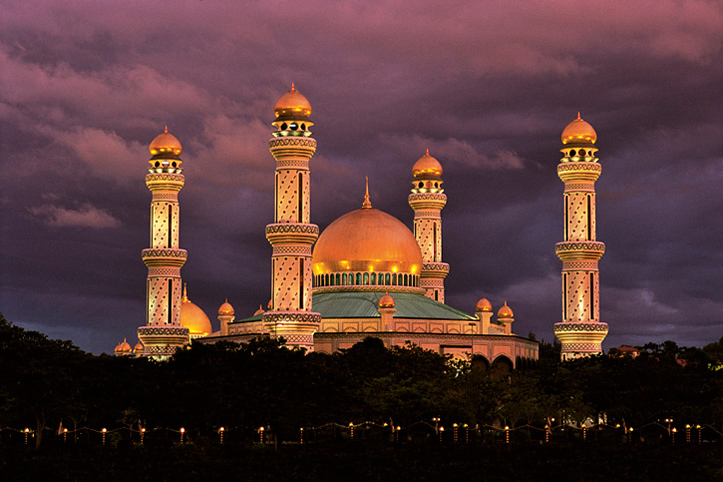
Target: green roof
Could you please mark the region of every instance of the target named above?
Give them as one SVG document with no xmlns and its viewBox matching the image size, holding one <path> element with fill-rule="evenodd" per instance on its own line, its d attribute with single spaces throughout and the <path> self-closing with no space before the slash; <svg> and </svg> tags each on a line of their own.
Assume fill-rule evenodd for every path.
<svg viewBox="0 0 723 482">
<path fill-rule="evenodd" d="M 379 299 L 386 293 L 382 291 L 348 291 L 343 292 L 329 292 L 313 293 L 312 298 L 313 311 L 321 314 L 323 319 L 336 318 L 370 318 L 379 317 L 378 307 Z M 390 294 L 394 298 L 396 306 L 395 318 L 452 320 L 473 321 L 478 318 L 433 300 L 421 294 L 394 292 Z M 239 321 L 261 321 L 261 315 L 257 315 Z"/>
</svg>

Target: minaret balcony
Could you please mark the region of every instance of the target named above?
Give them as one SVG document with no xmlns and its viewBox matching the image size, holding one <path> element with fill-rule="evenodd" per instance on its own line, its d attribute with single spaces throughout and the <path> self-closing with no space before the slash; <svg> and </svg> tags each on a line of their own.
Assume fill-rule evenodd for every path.
<svg viewBox="0 0 723 482">
<path fill-rule="evenodd" d="M 420 274 L 422 278 L 446 278 L 449 272 L 450 268 L 449 264 L 444 262 L 432 262 L 430 263 L 424 263 Z"/>
<path fill-rule="evenodd" d="M 408 201 L 411 207 L 415 210 L 432 209 L 440 210 L 445 207 L 447 200 L 446 194 L 442 193 L 435 193 L 428 192 L 424 193 L 413 193 L 408 196 Z"/>
<path fill-rule="evenodd" d="M 315 242 L 319 235 L 319 230 L 318 226 L 314 224 L 292 223 L 276 223 L 267 225 L 265 231 L 267 239 L 271 245 L 280 244 L 304 244 L 311 245 Z"/>
<path fill-rule="evenodd" d="M 578 181 L 584 181 L 593 182 L 597 180 L 601 174 L 602 170 L 602 166 L 598 163 L 594 162 L 561 162 L 557 167 L 557 171 L 558 175 L 563 182 Z"/>
<path fill-rule="evenodd" d="M 603 255 L 605 251 L 605 244 L 597 241 L 564 241 L 556 244 L 555 249 L 556 254 L 560 260 L 582 260 L 586 259 L 591 260 L 599 260 Z"/>
<path fill-rule="evenodd" d="M 157 266 L 174 267 L 181 267 L 185 264 L 187 257 L 187 251 L 183 249 L 165 248 L 150 248 L 142 250 L 142 259 L 146 266 L 151 267 Z"/>
</svg>

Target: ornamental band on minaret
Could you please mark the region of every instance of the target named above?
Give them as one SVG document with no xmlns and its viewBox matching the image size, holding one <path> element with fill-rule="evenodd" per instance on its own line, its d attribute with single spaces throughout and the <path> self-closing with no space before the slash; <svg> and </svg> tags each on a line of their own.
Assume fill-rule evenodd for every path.
<svg viewBox="0 0 723 482">
<path fill-rule="evenodd" d="M 562 262 L 562 322 L 554 324 L 554 332 L 561 342 L 561 357 L 563 361 L 589 355 L 602 353 L 601 344 L 608 332 L 608 325 L 600 321 L 599 296 L 599 279 L 598 262 L 605 250 L 605 244 L 596 240 L 595 182 L 601 174 L 601 166 L 596 155 L 598 149 L 594 147 L 597 137 L 592 126 L 580 118 L 578 113 L 578 118 L 568 125 L 562 133 L 563 157 L 557 169 L 558 175 L 565 184 L 564 197 L 564 241 L 556 244 L 556 253 Z"/>
<path fill-rule="evenodd" d="M 417 161 L 413 168 L 413 175 L 414 179 L 408 201 L 414 212 L 414 233 L 422 254 L 423 262 L 421 273 L 420 286 L 426 290 L 426 296 L 439 302 L 445 303 L 444 280 L 449 272 L 449 264 L 442 262 L 442 249 L 441 210 L 445 207 L 447 198 L 442 187 L 442 167 L 438 160 L 430 156 L 428 149 L 426 154 Z"/>
<path fill-rule="evenodd" d="M 165 128 L 165 132 L 156 137 L 149 146 L 151 155 L 149 171 L 145 178 L 146 184 L 152 195 L 150 218 L 150 248 L 142 250 L 142 258 L 148 269 L 146 289 L 147 318 L 146 325 L 138 328 L 138 337 L 144 346 L 142 355 L 160 358 L 171 356 L 179 348 L 189 342 L 189 329 L 181 326 L 182 281 L 180 271 L 187 258 L 187 251 L 179 248 L 180 209 L 177 195 L 184 185 L 182 161 L 179 157 L 182 151 L 181 143 Z"/>
<path fill-rule="evenodd" d="M 272 294 L 270 310 L 263 313 L 262 321 L 271 336 L 284 338 L 288 345 L 303 347 L 312 352 L 314 346 L 313 335 L 320 325 L 322 315 L 312 312 L 312 247 L 319 234 L 318 226 L 310 223 L 310 181 L 309 162 L 317 147 L 310 130 L 313 124 L 309 119 L 312 109 L 307 99 L 295 89 L 292 83 L 292 89 L 278 100 L 274 109 L 276 118 L 272 125 L 277 129 L 269 143 L 269 148 L 277 163 L 275 173 L 275 204 L 274 223 L 266 226 L 266 236 L 273 248 L 272 259 Z"/>
</svg>

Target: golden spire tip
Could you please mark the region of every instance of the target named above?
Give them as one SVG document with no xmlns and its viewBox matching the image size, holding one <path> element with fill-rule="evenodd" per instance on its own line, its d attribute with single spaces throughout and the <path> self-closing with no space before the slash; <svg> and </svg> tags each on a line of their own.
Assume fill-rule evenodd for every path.
<svg viewBox="0 0 723 482">
<path fill-rule="evenodd" d="M 184 283 L 183 294 L 182 302 L 183 301 L 189 301 L 187 295 L 187 283 Z"/>
<path fill-rule="evenodd" d="M 371 209 L 372 207 L 370 200 L 368 182 L 368 176 L 365 176 L 365 183 L 366 181 L 365 192 L 364 201 L 362 207 L 364 209 Z"/>
<path fill-rule="evenodd" d="M 579 110 L 578 112 L 577 119 L 580 120 L 581 120 L 581 116 Z"/>
<path fill-rule="evenodd" d="M 168 129 L 166 124 L 164 131 L 164 133 L 168 133 Z"/>
<path fill-rule="evenodd" d="M 295 91 L 295 86 L 293 81 L 292 80 L 292 85 L 291 90 L 294 91 Z"/>
<path fill-rule="evenodd" d="M 426 155 L 429 156 L 429 150 L 427 147 L 426 151 Z"/>
</svg>

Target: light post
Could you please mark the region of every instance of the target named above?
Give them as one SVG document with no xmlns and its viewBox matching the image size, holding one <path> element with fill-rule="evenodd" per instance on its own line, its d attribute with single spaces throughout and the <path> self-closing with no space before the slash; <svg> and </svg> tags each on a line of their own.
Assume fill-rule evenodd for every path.
<svg viewBox="0 0 723 482">
<path fill-rule="evenodd" d="M 27 427 L 24 431 L 25 445 L 29 444 L 28 443 L 28 438 L 30 431 L 29 427 L 28 429 Z"/>
<path fill-rule="evenodd" d="M 300 444 L 303 444 L 304 442 L 304 429 L 302 426 L 300 429 Z"/>
<path fill-rule="evenodd" d="M 463 426 L 465 430 L 465 443 L 468 444 L 469 444 L 469 425 L 465 423 Z"/>
<path fill-rule="evenodd" d="M 63 430 L 63 440 L 65 444 L 67 441 L 67 434 L 68 430 L 69 429 L 65 428 Z"/>
<path fill-rule="evenodd" d="M 583 441 L 586 441 L 586 434 L 587 428 L 585 424 L 583 422 L 582 427 L 583 437 Z"/>
<path fill-rule="evenodd" d="M 350 437 L 352 441 L 354 437 L 354 427 L 353 422 L 351 422 L 349 423 L 350 433 Z"/>
<path fill-rule="evenodd" d="M 443 436 L 444 430 L 445 430 L 443 426 L 440 426 L 439 429 L 439 441 L 441 445 L 443 441 Z"/>
<path fill-rule="evenodd" d="M 183 444 L 184 442 L 185 428 L 182 427 L 180 430 L 180 443 Z"/>
<path fill-rule="evenodd" d="M 145 428 L 141 428 L 140 431 L 140 444 L 143 445 L 144 443 L 144 437 L 146 429 Z"/>
<path fill-rule="evenodd" d="M 510 435 L 509 426 L 505 426 L 505 430 L 506 436 L 505 435 L 506 441 L 506 443 L 509 444 L 510 442 Z"/>
<path fill-rule="evenodd" d="M 258 429 L 259 439 L 259 443 L 263 444 L 264 442 L 264 428 L 263 426 Z"/>
<path fill-rule="evenodd" d="M 458 441 L 458 425 L 459 424 L 455 423 L 453 425 L 453 442 L 456 444 Z"/>
<path fill-rule="evenodd" d="M 690 424 L 686 424 L 686 444 L 689 444 L 691 440 L 691 428 Z"/>
<path fill-rule="evenodd" d="M 673 446 L 675 443 L 675 435 L 677 431 L 677 429 L 675 428 L 673 428 L 671 438 Z"/>
<path fill-rule="evenodd" d="M 106 436 L 107 430 L 108 429 L 104 428 L 102 430 L 102 444 L 105 445 L 106 441 Z"/>
<path fill-rule="evenodd" d="M 701 425 L 696 425 L 696 427 L 698 431 L 698 440 L 699 446 L 702 442 L 702 429 Z"/>
<path fill-rule="evenodd" d="M 438 417 L 433 417 L 432 420 L 434 422 L 435 426 L 434 425 L 435 433 L 436 434 L 438 434 L 439 430 L 439 422 L 442 420 Z"/>
<path fill-rule="evenodd" d="M 634 427 L 630 427 L 628 431 L 628 442 L 631 443 L 632 441 L 632 434 L 634 429 L 632 428 Z"/>
<path fill-rule="evenodd" d="M 224 435 L 225 429 L 224 427 L 220 427 L 219 430 L 220 444 L 223 445 L 224 441 Z"/>
<path fill-rule="evenodd" d="M 667 428 L 669 436 L 671 436 L 671 424 L 673 423 L 673 419 L 669 418 L 667 418 L 664 420 L 667 424 Z"/>
</svg>

